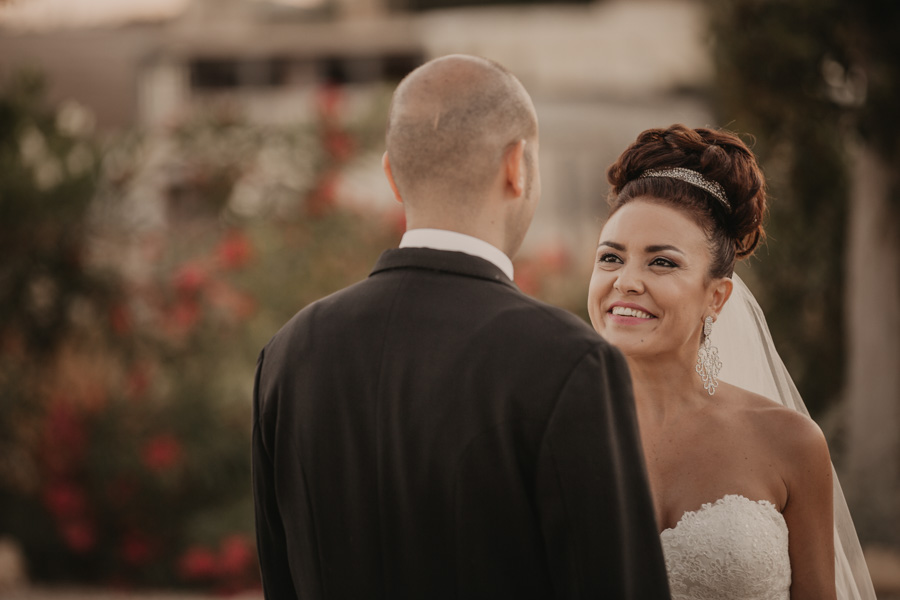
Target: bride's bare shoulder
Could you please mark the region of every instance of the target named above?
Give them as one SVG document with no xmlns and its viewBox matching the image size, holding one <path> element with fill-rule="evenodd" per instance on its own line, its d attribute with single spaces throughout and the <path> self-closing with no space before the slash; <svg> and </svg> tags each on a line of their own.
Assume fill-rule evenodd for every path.
<svg viewBox="0 0 900 600">
<path fill-rule="evenodd" d="M 828 450 L 823 432 L 813 419 L 805 415 L 763 396 L 735 386 L 727 385 L 727 394 L 723 394 L 723 401 L 727 400 L 732 403 L 736 418 L 782 452 L 790 453 L 799 458 L 804 456 L 811 460 L 819 460 L 823 457 L 828 459 Z"/>
</svg>

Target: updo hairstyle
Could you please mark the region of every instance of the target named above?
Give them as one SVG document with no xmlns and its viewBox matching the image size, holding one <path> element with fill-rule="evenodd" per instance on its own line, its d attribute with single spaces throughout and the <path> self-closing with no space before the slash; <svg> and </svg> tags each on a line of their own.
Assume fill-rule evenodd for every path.
<svg viewBox="0 0 900 600">
<path fill-rule="evenodd" d="M 643 132 L 637 138 L 608 169 L 607 176 L 612 188 L 609 196 L 610 216 L 631 200 L 646 197 L 686 212 L 706 233 L 712 257 L 709 273 L 710 278 L 731 277 L 736 260 L 750 257 L 764 236 L 763 221 L 766 211 L 765 179 L 755 157 L 743 141 L 733 133 L 703 128 L 690 129 L 678 123 L 666 129 L 650 129 Z M 647 170 L 676 167 L 690 169 L 721 185 L 731 206 L 730 210 L 711 194 L 686 182 L 668 177 L 638 177 Z"/>
</svg>

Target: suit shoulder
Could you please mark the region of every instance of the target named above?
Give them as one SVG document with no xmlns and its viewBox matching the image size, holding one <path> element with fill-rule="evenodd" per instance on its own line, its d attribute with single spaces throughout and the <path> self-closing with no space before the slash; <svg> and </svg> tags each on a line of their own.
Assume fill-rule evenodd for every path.
<svg viewBox="0 0 900 600">
<path fill-rule="evenodd" d="M 570 343 L 578 341 L 588 344 L 599 344 L 605 346 L 609 346 L 607 342 L 602 338 L 582 319 L 568 311 L 522 294 L 519 307 L 522 318 L 527 318 L 533 325 L 527 329 L 538 335 L 546 336 L 547 344 L 562 343 Z"/>
<path fill-rule="evenodd" d="M 368 280 L 362 280 L 309 303 L 303 307 L 297 312 L 274 334 L 265 347 L 267 352 L 310 332 L 314 328 L 326 326 L 333 321 L 327 317 L 334 314 L 347 315 L 347 307 L 358 305 L 360 298 L 367 295 Z"/>
<path fill-rule="evenodd" d="M 494 332 L 499 343 L 508 348 L 517 347 L 515 353 L 523 358 L 523 362 L 536 361 L 532 364 L 543 364 L 547 370 L 554 364 L 554 372 L 567 375 L 580 364 L 584 368 L 590 364 L 620 365 L 625 363 L 619 351 L 595 332 L 591 326 L 578 316 L 564 309 L 550 305 L 522 294 L 518 295 L 501 314 Z M 590 356 L 595 357 L 585 364 L 584 359 Z"/>
</svg>

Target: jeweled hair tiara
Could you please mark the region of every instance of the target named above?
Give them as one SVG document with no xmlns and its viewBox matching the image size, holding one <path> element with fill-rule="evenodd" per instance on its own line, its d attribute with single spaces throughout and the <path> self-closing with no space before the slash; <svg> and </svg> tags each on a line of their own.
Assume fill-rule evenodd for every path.
<svg viewBox="0 0 900 600">
<path fill-rule="evenodd" d="M 717 182 L 708 179 L 698 172 L 693 170 L 679 167 L 671 167 L 673 168 L 651 169 L 647 170 L 640 174 L 638 178 L 661 177 L 674 178 L 685 182 L 707 192 L 719 200 L 729 213 L 731 210 L 731 206 L 727 198 L 723 187 Z"/>
</svg>

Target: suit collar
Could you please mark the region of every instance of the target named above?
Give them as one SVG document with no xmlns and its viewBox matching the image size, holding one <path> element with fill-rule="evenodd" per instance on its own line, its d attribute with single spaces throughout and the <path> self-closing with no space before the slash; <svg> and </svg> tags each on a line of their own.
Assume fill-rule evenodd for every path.
<svg viewBox="0 0 900 600">
<path fill-rule="evenodd" d="M 461 252 L 437 250 L 425 248 L 403 248 L 386 250 L 379 258 L 370 276 L 389 270 L 402 269 L 419 269 L 443 272 L 494 281 L 518 290 L 517 286 L 504 274 L 502 270 L 488 260 Z"/>
<path fill-rule="evenodd" d="M 413 247 L 462 252 L 488 260 L 502 270 L 510 280 L 514 280 L 514 271 L 513 264 L 509 257 L 497 247 L 482 239 L 456 231 L 431 228 L 408 229 L 404 234 L 399 244 L 399 248 Z"/>
</svg>

